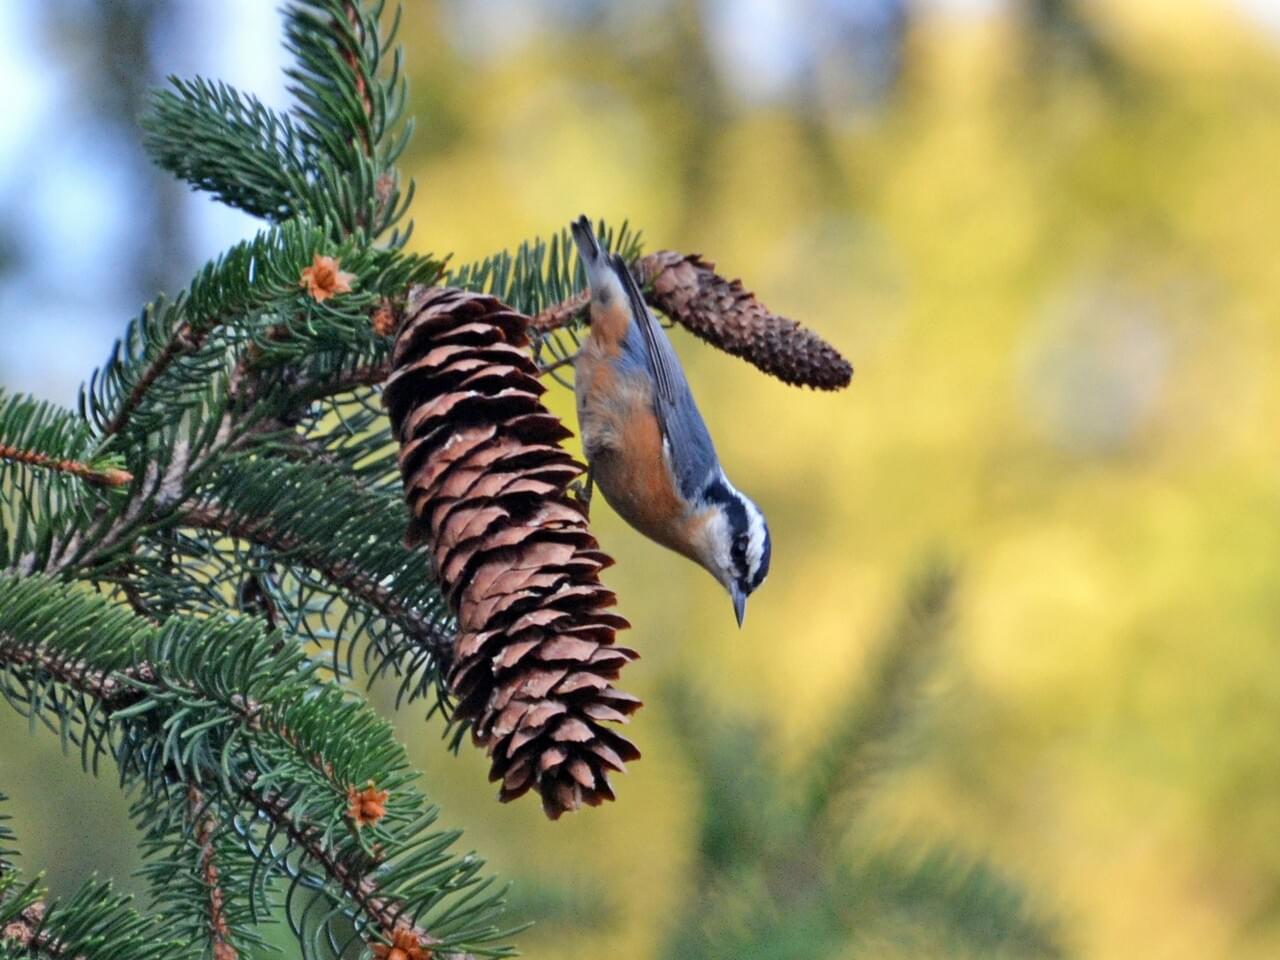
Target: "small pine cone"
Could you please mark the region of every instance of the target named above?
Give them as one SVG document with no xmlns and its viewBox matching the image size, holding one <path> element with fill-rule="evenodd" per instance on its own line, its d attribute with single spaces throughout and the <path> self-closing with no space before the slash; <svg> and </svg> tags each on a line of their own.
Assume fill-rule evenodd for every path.
<svg viewBox="0 0 1280 960">
<path fill-rule="evenodd" d="M 731 354 L 744 358 L 761 370 L 789 384 L 828 390 L 841 389 L 849 385 L 853 372 L 851 364 L 821 337 L 794 321 L 770 312 L 738 279 L 730 281 L 715 273 L 714 264 L 695 254 L 687 255 L 671 251 L 660 251 L 642 258 L 637 265 L 652 305 L 706 341 Z"/>
<path fill-rule="evenodd" d="M 599 581 L 599 572 L 612 563 L 589 532 L 585 516 L 566 488 L 585 469 L 559 445 L 570 433 L 539 399 L 544 390 L 527 348 L 527 319 L 490 296 L 434 286 L 412 290 L 383 396 L 400 449 L 400 465 L 410 509 L 410 542 L 425 542 L 443 590 L 460 622 L 449 679 L 458 717 L 473 721 L 473 738 L 491 757 L 490 780 L 501 780 L 500 797 L 505 802 L 537 788 L 549 817 L 614 798 L 606 775 L 640 756 L 634 745 L 602 722 L 625 722 L 641 702 L 610 684 L 636 652 L 615 644 L 615 633 L 629 624 L 608 610 L 617 600 Z"/>
</svg>

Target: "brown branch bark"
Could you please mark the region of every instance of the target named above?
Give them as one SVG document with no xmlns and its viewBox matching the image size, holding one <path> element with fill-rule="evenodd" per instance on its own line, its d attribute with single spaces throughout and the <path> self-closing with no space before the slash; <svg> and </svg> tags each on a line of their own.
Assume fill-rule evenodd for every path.
<svg viewBox="0 0 1280 960">
<path fill-rule="evenodd" d="M 318 826 L 293 816 L 289 802 L 276 792 L 260 793 L 252 786 L 252 776 L 240 794 L 245 801 L 284 832 L 294 846 L 340 886 L 346 897 L 389 938 L 397 929 L 410 931 L 423 945 L 440 942 L 423 928 L 405 922 L 406 904 L 382 894 L 376 880 L 367 874 L 377 861 L 370 860 L 366 869 L 344 862 L 324 845 L 324 831 Z"/>
<path fill-rule="evenodd" d="M 373 109 L 372 100 L 368 90 L 368 82 L 358 67 L 358 59 L 354 52 L 344 49 L 341 55 L 353 74 L 357 92 L 361 98 L 366 116 L 372 119 Z M 354 3 L 348 2 L 343 5 L 347 20 L 356 39 L 360 41 L 359 11 Z M 372 155 L 372 147 L 367 132 L 361 131 L 361 142 L 366 155 Z"/>
<path fill-rule="evenodd" d="M 21 645 L 9 635 L 0 633 L 0 662 L 16 666 L 31 666 L 43 670 L 56 680 L 99 701 L 107 711 L 123 708 L 136 701 L 142 695 L 129 681 L 154 682 L 156 675 L 153 666 L 145 662 L 127 670 L 104 671 L 90 665 L 87 660 L 70 658 L 40 646 Z"/>
<path fill-rule="evenodd" d="M 97 468 L 85 463 L 69 459 L 63 459 L 10 445 L 0 444 L 0 459 L 68 474 L 100 486 L 118 487 L 127 485 L 132 482 L 133 476 L 130 472 L 117 468 Z"/>
<path fill-rule="evenodd" d="M 134 412 L 141 403 L 147 392 L 179 356 L 197 350 L 203 342 L 205 334 L 195 334 L 189 324 L 183 323 L 174 332 L 168 341 L 137 382 L 116 414 L 104 429 L 104 436 L 110 437 L 121 432 Z"/>
<path fill-rule="evenodd" d="M 590 291 L 582 291 L 540 312 L 530 319 L 529 331 L 536 334 L 548 333 L 561 328 L 566 325 L 578 314 L 587 307 L 590 301 Z"/>
<path fill-rule="evenodd" d="M 306 403 L 353 391 L 361 387 L 381 385 L 390 374 L 390 359 L 371 364 L 363 365 L 315 381 L 300 388 L 298 396 Z"/>
<path fill-rule="evenodd" d="M 230 940 L 230 929 L 225 916 L 225 899 L 215 858 L 214 842 L 219 826 L 217 819 L 206 812 L 203 793 L 194 783 L 188 786 L 188 804 L 191 816 L 195 821 L 194 837 L 199 850 L 199 868 L 209 897 L 209 936 L 213 960 L 237 960 L 239 954 Z"/>
</svg>

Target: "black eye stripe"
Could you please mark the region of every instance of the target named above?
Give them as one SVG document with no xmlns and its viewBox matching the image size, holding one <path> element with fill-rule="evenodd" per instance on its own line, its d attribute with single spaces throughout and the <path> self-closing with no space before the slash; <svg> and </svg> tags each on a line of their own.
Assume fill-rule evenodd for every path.
<svg viewBox="0 0 1280 960">
<path fill-rule="evenodd" d="M 734 570 L 744 576 L 747 572 L 747 552 L 749 537 L 744 534 L 734 536 L 731 547 L 731 560 Z"/>
<path fill-rule="evenodd" d="M 730 561 L 739 586 L 748 592 L 758 587 L 768 573 L 771 556 L 771 540 L 767 526 L 763 526 L 763 541 L 761 555 L 755 571 L 748 569 L 748 556 L 751 540 L 751 523 L 743 498 L 728 486 L 722 478 L 718 476 L 708 482 L 703 491 L 703 498 L 709 504 L 717 505 L 723 510 L 730 534 Z"/>
</svg>

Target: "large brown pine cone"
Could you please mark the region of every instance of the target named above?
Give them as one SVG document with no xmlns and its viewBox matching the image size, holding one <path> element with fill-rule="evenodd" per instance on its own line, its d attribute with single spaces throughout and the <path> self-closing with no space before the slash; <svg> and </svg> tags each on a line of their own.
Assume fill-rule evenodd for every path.
<svg viewBox="0 0 1280 960">
<path fill-rule="evenodd" d="M 604 722 L 624 722 L 641 703 L 611 686 L 623 666 L 638 655 L 615 643 L 615 632 L 629 624 L 609 610 L 617 598 L 600 583 L 599 572 L 612 563 L 589 532 L 584 513 L 566 488 L 585 469 L 559 445 L 570 433 L 539 401 L 544 388 L 526 348 L 527 319 L 490 296 L 435 286 L 412 291 L 383 396 L 400 449 L 400 465 L 410 509 L 410 541 L 426 543 L 440 584 L 460 623 L 448 681 L 456 699 L 455 716 L 472 721 L 473 739 L 491 755 L 491 780 L 501 780 L 500 797 L 504 802 L 536 788 L 550 817 L 614 797 L 606 774 L 639 757 L 636 747 Z"/>
<path fill-rule="evenodd" d="M 716 273 L 713 264 L 694 254 L 660 251 L 643 257 L 634 265 L 648 291 L 647 298 L 652 305 L 701 338 L 727 352 L 743 358 L 765 372 L 788 383 L 828 390 L 841 389 L 849 385 L 853 372 L 851 364 L 821 337 L 794 321 L 769 311 L 738 279 L 728 280 Z"/>
</svg>

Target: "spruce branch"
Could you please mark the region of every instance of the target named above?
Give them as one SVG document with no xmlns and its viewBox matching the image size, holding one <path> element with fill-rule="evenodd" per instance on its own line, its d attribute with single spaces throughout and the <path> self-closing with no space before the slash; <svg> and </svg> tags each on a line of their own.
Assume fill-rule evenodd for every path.
<svg viewBox="0 0 1280 960">
<path fill-rule="evenodd" d="M 235 368 L 232 361 L 252 344 L 270 359 L 284 361 L 299 355 L 305 347 L 361 346 L 371 339 L 360 321 L 372 308 L 373 294 L 367 291 L 321 307 L 309 299 L 299 284 L 301 275 L 319 253 L 332 253 L 375 286 L 388 280 L 395 285 L 420 271 L 417 262 L 398 259 L 387 253 L 353 246 L 332 246 L 327 224 L 298 218 L 264 231 L 251 240 L 240 243 L 201 269 L 185 293 L 171 301 L 162 300 L 147 308 L 116 345 L 107 364 L 81 392 L 81 411 L 98 425 L 104 441 L 129 429 L 136 435 L 147 435 L 187 414 L 211 388 L 211 375 L 230 377 Z M 288 342 L 279 334 L 282 321 Z M 402 264 L 411 268 L 403 276 Z"/>
<path fill-rule="evenodd" d="M 790 818 L 775 770 L 771 768 L 766 729 L 762 723 L 749 718 L 722 715 L 710 708 L 707 696 L 680 679 L 665 683 L 662 694 L 672 713 L 675 729 L 697 732 L 680 740 L 692 767 L 698 770 L 701 789 L 698 806 L 699 833 L 696 840 L 695 887 L 705 886 L 715 876 L 731 875 L 751 870 L 764 860 L 777 854 L 771 839 L 781 834 L 790 845 Z"/>
<path fill-rule="evenodd" d="M 303 147 L 293 119 L 264 106 L 258 99 L 217 81 L 170 78 L 171 88 L 154 95 L 149 111 L 143 116 L 144 144 L 158 164 L 198 189 L 208 191 L 224 203 L 276 223 L 299 215 L 330 213 L 323 199 L 324 193 L 312 169 L 313 161 Z"/>
<path fill-rule="evenodd" d="M 15 567 L 37 568 L 53 549 L 55 544 L 89 522 L 99 512 L 119 511 L 127 501 L 115 485 L 125 479 L 119 458 L 95 454 L 93 433 L 81 420 L 51 404 L 0 391 L 0 569 Z"/>
<path fill-rule="evenodd" d="M 582 469 L 560 446 L 568 431 L 539 401 L 542 350 L 564 360 L 582 322 L 582 273 L 565 231 L 444 276 L 444 261 L 405 252 L 401 221 L 412 195 L 394 166 L 409 136 L 397 25 L 380 0 L 292 0 L 284 10 L 294 108 L 281 112 L 218 82 L 173 80 L 144 122 L 155 159 L 191 184 L 268 221 L 261 233 L 203 267 L 184 292 L 146 307 L 81 393 L 80 415 L 0 395 L 0 697 L 80 750 L 86 768 L 113 760 L 143 835 L 146 877 L 164 930 L 216 960 L 257 952 L 261 921 L 280 904 L 307 960 L 361 949 L 394 960 L 507 955 L 495 923 L 503 900 L 474 855 L 453 852 L 458 834 L 439 829 L 387 724 L 320 670 L 350 676 L 358 643 L 373 674 L 396 670 L 402 695 L 437 694 L 432 710 L 453 708 L 455 743 L 466 728 L 489 751 L 504 800 L 536 789 L 550 815 L 613 798 L 607 775 L 640 755 L 610 724 L 625 723 L 640 702 L 611 686 L 634 652 L 614 642 L 625 623 L 597 574 L 608 565 L 567 485 Z M 93 918 L 140 938 L 150 929 L 118 903 L 108 914 L 79 902 L 53 926 L 30 928 L 23 949 L 47 955 L 153 957 L 151 953 L 81 936 Z M 703 324 L 754 325 L 779 355 L 796 344 L 749 296 L 711 303 L 724 284 L 691 261 L 699 293 L 687 301 Z M 410 535 L 428 541 L 430 552 L 407 548 L 397 487 L 402 469 L 412 511 Z M 600 225 L 605 245 L 638 262 L 639 236 Z M 0 893 L 0 911 L 25 897 Z M 332 642 L 330 664 L 313 646 Z"/>
<path fill-rule="evenodd" d="M 266 548 L 283 570 L 312 569 L 327 582 L 331 595 L 345 599 L 349 616 L 363 606 L 371 613 L 335 632 L 334 643 L 344 642 L 349 656 L 355 637 L 366 639 L 366 661 L 375 673 L 392 667 L 403 672 L 402 693 L 413 697 L 441 687 L 451 661 L 456 629 L 422 555 L 403 546 L 402 509 L 394 492 L 363 484 L 343 462 L 321 464 L 313 451 L 301 460 L 260 456 L 228 458 L 207 485 L 178 518 L 177 522 L 249 541 Z M 283 598 L 286 608 L 300 609 L 301 596 Z M 333 662 L 336 667 L 347 660 L 335 646 Z M 343 454 L 323 450 L 319 452 L 336 459 Z"/>
<path fill-rule="evenodd" d="M 155 920 L 142 917 L 131 908 L 131 898 L 115 894 L 108 883 L 90 881 L 67 901 L 50 900 L 40 878 L 25 880 L 15 864 L 4 858 L 13 851 L 0 849 L 0 954 L 5 960 L 36 957 L 52 960 L 115 958 L 122 960 L 175 960 L 184 955 L 180 945 L 162 934 L 162 928 Z M 0 843 L 9 844 L 16 838 L 5 822 L 8 816 L 0 813 Z M 0 792 L 0 804 L 8 799 Z"/>
<path fill-rule="evenodd" d="M 335 241 L 361 230 L 371 239 L 382 235 L 402 218 L 412 197 L 412 183 L 402 192 L 394 163 L 408 141 L 412 124 L 403 121 L 406 93 L 399 49 L 394 45 L 399 13 L 383 31 L 382 3 L 357 3 L 344 0 L 301 0 L 286 7 L 286 43 L 295 59 L 289 88 L 297 103 L 292 116 L 275 112 L 251 96 L 206 79 L 171 80 L 171 88 L 156 95 L 144 120 L 146 144 L 158 163 L 199 189 L 210 191 L 224 202 L 278 223 L 301 216 L 327 224 Z M 408 234 L 393 234 L 389 245 L 399 248 Z"/>
<path fill-rule="evenodd" d="M 246 786 L 242 796 L 263 818 L 273 824 L 286 835 L 292 844 L 340 889 L 346 899 L 356 904 L 359 910 L 390 938 L 393 932 L 405 926 L 406 904 L 383 896 L 377 882 L 358 867 L 345 862 L 329 848 L 324 831 L 317 825 L 294 815 L 289 802 L 279 793 L 259 791 Z M 438 942 L 429 932 L 416 926 L 409 926 L 415 938 L 424 943 Z"/>
<path fill-rule="evenodd" d="M 370 82 L 365 76 L 361 59 L 351 47 L 345 45 L 340 54 L 347 65 L 363 107 L 365 116 L 372 122 L 374 115 L 374 104 L 370 89 Z M 347 22 L 354 34 L 362 28 L 359 5 L 351 0 L 344 0 L 342 5 Z M 373 144 L 368 131 L 362 129 L 359 136 L 366 153 L 372 152 Z"/>
<path fill-rule="evenodd" d="M 235 811 L 249 808 L 267 819 L 268 835 L 284 834 L 300 845 L 308 864 L 286 875 L 290 883 L 330 890 L 359 929 L 389 937 L 397 924 L 418 925 L 440 945 L 498 955 L 504 950 L 483 946 L 495 934 L 491 919 L 500 897 L 479 876 L 480 861 L 447 853 L 456 835 L 429 832 L 435 816 L 412 787 L 407 764 L 386 723 L 339 688 L 315 681 L 314 666 L 296 649 L 282 646 L 250 622 L 173 620 L 158 629 L 98 597 L 45 578 L 0 578 L 0 669 L 8 679 L 3 692 L 32 716 L 53 710 L 63 726 L 107 728 L 94 742 L 110 745 L 125 782 L 142 784 L 147 798 L 136 812 L 152 822 L 164 822 L 171 790 L 180 790 L 188 802 L 177 807 L 188 812 L 192 785 L 223 805 L 204 804 L 201 815 L 220 814 L 226 829 L 236 829 Z M 373 780 L 391 792 L 385 819 L 361 831 L 334 831 L 345 819 L 349 787 Z M 278 875 L 280 854 L 249 831 L 243 838 L 259 870 Z M 135 692 L 124 706 L 98 698 L 114 682 Z M 167 820 L 180 843 L 191 836 L 192 817 Z M 153 665 L 147 677 L 124 675 L 140 662 Z M 261 899 L 254 882 L 245 878 L 244 897 Z M 171 873 L 163 867 L 151 874 L 153 884 Z"/>
<path fill-rule="evenodd" d="M 399 8 L 384 32 L 382 28 L 384 2 L 363 3 L 346 0 L 301 0 L 286 7 L 286 44 L 296 64 L 288 70 L 302 141 L 317 161 L 318 170 L 339 213 L 341 228 L 346 232 L 362 231 L 374 239 L 389 229 L 402 217 L 412 197 L 412 183 L 402 196 L 394 164 L 412 133 L 412 122 L 402 122 L 406 97 L 400 50 L 394 45 L 399 23 Z M 408 233 L 392 235 L 391 246 L 401 246 Z"/>
<path fill-rule="evenodd" d="M 181 945 L 169 940 L 156 920 L 139 915 L 131 906 L 132 898 L 116 894 L 108 882 L 90 881 L 68 900 L 50 903 L 38 900 L 6 920 L 7 910 L 0 904 L 0 958 L 40 957 L 52 960 L 175 960 L 185 955 Z"/>
<path fill-rule="evenodd" d="M 121 432 L 134 412 L 142 403 L 147 393 L 180 355 L 195 352 L 203 343 L 204 335 L 196 333 L 186 321 L 177 321 L 172 324 L 172 330 L 140 375 L 129 386 L 129 392 L 118 405 L 108 420 L 100 427 L 103 435 L 109 437 Z M 152 314 L 149 309 L 143 316 L 138 328 L 144 328 Z M 120 344 L 118 344 L 115 357 L 119 356 Z M 163 301 L 160 305 L 160 312 L 164 311 Z M 108 375 L 113 370 L 108 366 Z"/>
<path fill-rule="evenodd" d="M 768 755 L 766 730 L 750 717 L 716 716 L 681 684 L 667 692 L 677 708 L 677 725 L 702 783 L 701 814 L 689 905 L 677 920 L 668 952 L 675 956 L 704 957 L 841 955 L 879 957 L 887 944 L 911 949 L 911 955 L 959 957 L 1020 956 L 1054 958 L 1063 954 L 1060 930 L 1022 890 L 993 864 L 945 844 L 902 841 L 886 845 L 872 840 L 883 831 L 866 816 L 835 817 L 840 799 L 863 800 L 873 778 L 903 756 L 889 747 L 922 713 L 922 688 L 943 642 L 955 579 L 950 566 L 934 559 L 909 578 L 901 611 L 873 657 L 867 682 L 839 700 L 849 705 L 799 776 L 780 770 Z M 799 780 L 799 791 L 785 789 Z"/>
<path fill-rule="evenodd" d="M 146 662 L 136 666 L 109 671 L 96 668 L 86 659 L 69 657 L 56 650 L 22 645 L 11 635 L 0 633 L 0 663 L 17 668 L 27 668 L 35 675 L 43 675 L 79 693 L 87 695 L 108 711 L 126 708 L 139 700 L 138 685 L 153 681 L 155 677 L 154 669 Z"/>
<path fill-rule="evenodd" d="M 239 954 L 231 939 L 231 930 L 226 911 L 226 897 L 221 883 L 215 848 L 215 840 L 220 830 L 220 822 L 206 810 L 204 797 L 200 789 L 193 783 L 188 789 L 188 804 L 189 816 L 195 824 L 193 840 L 199 851 L 197 869 L 207 889 L 208 905 L 208 940 L 212 960 L 236 960 Z"/>
<path fill-rule="evenodd" d="M 286 424 L 314 393 L 309 385 L 324 382 L 355 359 L 387 350 L 387 344 L 371 330 L 369 317 L 387 297 L 416 279 L 434 279 L 440 265 L 430 259 L 350 246 L 337 251 L 361 276 L 360 290 L 320 304 L 299 287 L 299 276 L 327 244 L 325 227 L 293 220 L 239 246 L 204 269 L 183 298 L 148 310 L 117 346 L 111 361 L 82 394 L 82 411 L 103 426 L 98 448 L 119 450 L 140 477 L 138 494 L 108 511 L 97 512 L 89 529 L 51 542 L 47 553 L 36 556 L 30 569 L 61 569 L 123 552 L 143 524 L 182 504 L 206 469 L 221 454 L 257 440 L 273 423 Z M 197 327 L 183 317 L 202 317 Z"/>
</svg>

